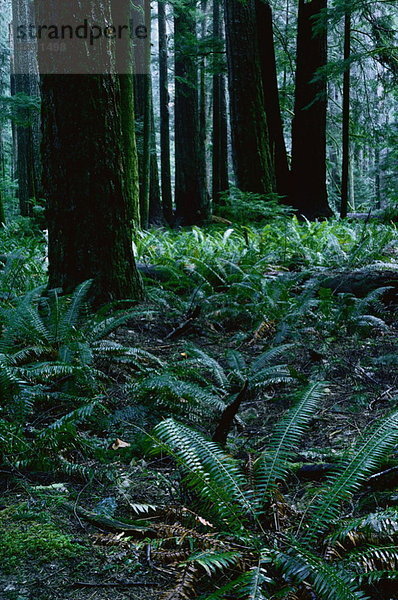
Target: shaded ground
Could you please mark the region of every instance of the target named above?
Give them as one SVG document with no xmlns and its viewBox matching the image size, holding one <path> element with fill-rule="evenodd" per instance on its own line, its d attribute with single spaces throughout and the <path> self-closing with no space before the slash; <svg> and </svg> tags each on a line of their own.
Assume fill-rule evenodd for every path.
<svg viewBox="0 0 398 600">
<path fill-rule="evenodd" d="M 105 533 L 61 506 L 65 500 L 99 512 L 111 504 L 119 517 L 131 517 L 130 504 L 139 503 L 169 505 L 183 502 L 171 463 L 137 456 L 125 449 L 120 451 L 120 460 L 114 463 L 118 476 L 113 484 L 96 479 L 85 483 L 57 479 L 57 487 L 51 488 L 51 476 L 36 474 L 0 474 L 0 521 L 2 532 L 12 532 L 2 547 L 2 573 L 0 577 L 0 600 L 121 600 L 125 598 L 144 600 L 160 597 L 173 579 L 174 570 L 152 559 L 148 543 L 138 545 L 131 540 L 99 539 L 98 534 Z M 372 330 L 371 334 L 362 338 L 329 340 L 327 344 L 311 331 L 304 335 L 291 353 L 290 364 L 304 378 L 317 376 L 330 382 L 331 393 L 304 440 L 301 453 L 297 457 L 298 462 L 319 462 L 340 451 L 369 424 L 393 408 L 398 390 L 398 375 L 396 366 L 377 361 L 381 356 L 397 354 L 397 331 L 392 314 L 389 331 Z M 166 340 L 167 336 L 178 324 L 172 320 L 135 321 L 118 330 L 113 338 L 127 346 L 143 348 L 164 359 L 183 352 L 186 339 L 216 356 L 222 356 L 228 347 L 237 347 L 233 332 L 217 332 L 199 319 L 191 331 L 174 341 Z M 250 454 L 264 448 L 271 428 L 289 404 L 286 394 L 290 385 L 277 385 L 247 400 L 241 410 L 243 425 L 230 438 L 237 453 L 245 462 Z M 127 375 L 123 367 L 110 364 L 109 371 L 114 383 L 109 392 L 113 411 L 119 410 L 129 402 L 123 395 L 121 384 Z M 266 344 L 266 339 L 253 339 L 252 334 L 240 343 L 240 350 L 249 358 L 258 355 Z M 129 441 L 139 423 L 119 422 L 113 433 L 116 438 Z M 396 492 L 390 489 L 378 496 L 373 490 L 370 505 L 397 503 Z M 57 541 L 53 530 L 66 537 Z M 43 544 L 37 538 L 48 538 Z"/>
</svg>

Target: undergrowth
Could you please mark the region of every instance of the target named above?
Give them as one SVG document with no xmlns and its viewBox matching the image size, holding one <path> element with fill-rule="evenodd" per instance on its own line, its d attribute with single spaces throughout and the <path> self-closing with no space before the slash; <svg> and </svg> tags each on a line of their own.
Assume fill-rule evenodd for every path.
<svg viewBox="0 0 398 600">
<path fill-rule="evenodd" d="M 24 221 L 0 232 L 3 249 L 0 266 L 0 462 L 3 472 L 15 478 L 44 471 L 48 476 L 77 478 L 86 482 L 101 481 L 110 486 L 123 479 L 123 471 L 140 461 L 160 463 L 159 477 L 179 500 L 177 508 L 132 504 L 134 517 L 150 536 L 155 563 L 172 565 L 177 584 L 162 597 L 167 600 L 207 599 L 280 600 L 351 600 L 376 596 L 383 583 L 398 578 L 398 516 L 394 506 L 366 506 L 360 499 L 368 479 L 393 458 L 397 443 L 396 385 L 390 372 L 396 363 L 394 349 L 388 345 L 396 330 L 396 314 L 389 285 L 365 290 L 363 294 L 340 293 L 327 283 L 335 273 L 397 271 L 398 241 L 394 225 L 340 222 L 301 222 L 282 211 L 278 218 L 251 226 L 240 224 L 179 231 L 155 230 L 136 234 L 135 251 L 146 285 L 146 302 L 128 309 L 107 306 L 94 314 L 87 300 L 91 282 L 83 282 L 70 297 L 45 288 L 45 238 L 42 232 L 30 230 Z M 362 436 L 344 440 L 331 471 L 314 483 L 295 481 L 299 446 L 323 418 L 331 393 L 338 395 L 340 380 L 322 384 L 346 361 L 360 383 L 346 395 L 361 410 L 364 395 L 381 387 L 382 411 Z M 73 549 L 51 523 L 13 524 L 15 540 L 6 532 L 2 540 L 5 549 L 14 544 L 15 565 L 39 550 L 50 561 L 54 547 L 66 558 Z M 348 344 L 363 349 L 363 362 L 335 356 Z M 378 340 L 386 346 L 384 353 L 368 354 Z M 148 449 L 148 438 L 159 454 L 154 460 Z M 253 440 L 246 426 L 256 424 Z M 149 541 L 134 542 L 139 550 Z M 385 385 L 378 374 L 391 378 Z M 35 546 L 35 537 L 42 540 L 42 547 Z"/>
</svg>

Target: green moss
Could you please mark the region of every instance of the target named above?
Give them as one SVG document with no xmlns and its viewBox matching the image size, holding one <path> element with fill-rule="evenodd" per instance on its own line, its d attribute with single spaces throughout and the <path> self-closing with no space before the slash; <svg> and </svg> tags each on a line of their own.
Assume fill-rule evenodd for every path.
<svg viewBox="0 0 398 600">
<path fill-rule="evenodd" d="M 0 519 L 1 524 L 0 539 L 0 561 L 1 567 L 4 572 L 9 572 L 17 567 L 22 566 L 27 561 L 32 561 L 43 563 L 55 560 L 74 558 L 80 556 L 86 550 L 80 545 L 72 542 L 72 536 L 62 532 L 59 528 L 50 523 L 14 522 L 7 519 Z"/>
</svg>

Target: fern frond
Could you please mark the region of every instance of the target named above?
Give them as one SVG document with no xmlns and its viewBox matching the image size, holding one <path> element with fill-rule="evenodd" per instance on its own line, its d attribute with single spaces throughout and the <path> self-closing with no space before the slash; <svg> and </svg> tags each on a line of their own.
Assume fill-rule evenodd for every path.
<svg viewBox="0 0 398 600">
<path fill-rule="evenodd" d="M 246 482 L 236 460 L 226 454 L 214 443 L 207 440 L 200 434 L 176 422 L 172 419 L 167 419 L 155 427 L 154 434 L 160 443 L 158 447 L 172 456 L 183 469 L 187 483 L 191 486 L 204 501 L 212 504 L 212 509 L 223 521 L 227 518 L 230 528 L 234 525 L 240 529 L 242 517 L 253 514 L 251 498 L 251 492 L 246 490 Z"/>
<path fill-rule="evenodd" d="M 344 561 L 348 565 L 355 566 L 366 572 L 379 571 L 398 571 L 398 546 L 389 545 L 391 546 L 376 546 L 354 551 L 349 553 L 345 556 Z"/>
<path fill-rule="evenodd" d="M 250 368 L 253 373 L 256 373 L 261 370 L 270 365 L 272 361 L 284 354 L 295 346 L 292 344 L 284 344 L 271 348 L 263 353 L 257 358 L 255 359 Z"/>
<path fill-rule="evenodd" d="M 375 535 L 379 537 L 390 537 L 398 534 L 398 509 L 390 508 L 383 511 L 368 514 L 364 516 L 345 521 L 340 525 L 335 530 L 328 538 L 331 542 L 339 541 L 343 543 L 347 538 L 351 541 L 351 537 L 361 533 L 364 536 Z"/>
<path fill-rule="evenodd" d="M 198 553 L 192 554 L 186 561 L 187 564 L 192 563 L 196 564 L 202 567 L 209 576 L 211 576 L 218 571 L 224 571 L 238 563 L 242 556 L 240 552 L 226 552 L 204 551 Z"/>
<path fill-rule="evenodd" d="M 188 564 L 180 574 L 178 575 L 176 583 L 172 590 L 167 592 L 161 596 L 161 600 L 191 600 L 191 599 L 195 593 L 195 586 L 194 586 L 197 574 L 197 567 L 193 564 Z"/>
<path fill-rule="evenodd" d="M 81 323 L 83 305 L 87 298 L 87 295 L 91 286 L 94 281 L 90 279 L 82 283 L 76 288 L 71 297 L 69 306 L 60 320 L 59 325 L 59 335 L 61 339 L 64 339 L 67 332 L 74 328 L 77 328 Z"/>
<path fill-rule="evenodd" d="M 308 517 L 309 529 L 305 536 L 309 543 L 316 538 L 329 527 L 331 522 L 338 518 L 340 504 L 348 499 L 354 492 L 358 490 L 365 477 L 370 473 L 375 470 L 386 455 L 394 446 L 398 439 L 398 411 L 384 419 L 367 434 L 364 442 L 355 444 L 345 461 L 337 469 L 336 473 L 330 476 L 321 496 L 315 502 L 311 508 Z"/>
<path fill-rule="evenodd" d="M 322 600 L 360 600 L 367 600 L 368 597 L 353 583 L 354 576 L 348 571 L 337 568 L 312 552 L 292 538 L 288 540 L 290 548 L 287 552 L 275 551 L 275 557 L 276 563 L 280 565 L 285 575 L 299 583 L 305 580 L 309 582 L 316 593 Z"/>
<path fill-rule="evenodd" d="M 162 375 L 151 376 L 132 386 L 130 389 L 135 398 L 144 403 L 151 402 L 152 406 L 167 408 L 175 414 L 186 417 L 198 415 L 203 417 L 210 409 L 219 413 L 225 409 L 225 404 L 213 391 L 202 387 L 196 384 L 183 381 L 166 373 Z"/>
<path fill-rule="evenodd" d="M 306 428 L 312 419 L 321 399 L 325 396 L 326 383 L 316 382 L 308 386 L 297 403 L 287 413 L 276 426 L 273 434 L 269 443 L 269 449 L 257 462 L 255 473 L 255 478 L 258 500 L 260 504 L 264 502 L 278 479 L 284 479 L 288 471 L 288 467 L 287 462 L 294 452 L 298 442 L 304 433 Z"/>
<path fill-rule="evenodd" d="M 245 579 L 244 584 L 240 586 L 239 596 L 245 598 L 245 600 L 269 600 L 270 596 L 266 595 L 263 589 L 264 584 L 272 582 L 272 580 L 268 577 L 267 573 L 262 566 L 261 561 L 258 566 L 252 568 L 245 575 Z"/>
</svg>

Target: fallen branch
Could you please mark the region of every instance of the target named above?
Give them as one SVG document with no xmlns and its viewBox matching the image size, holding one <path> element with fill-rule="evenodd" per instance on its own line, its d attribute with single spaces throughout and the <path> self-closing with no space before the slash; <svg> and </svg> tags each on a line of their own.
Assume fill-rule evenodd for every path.
<svg viewBox="0 0 398 600">
<path fill-rule="evenodd" d="M 130 587 L 139 586 L 154 587 L 158 587 L 159 585 L 158 583 L 148 582 L 137 582 L 124 581 L 120 582 L 100 582 L 96 583 L 90 582 L 74 582 L 67 587 L 77 588 L 98 587 L 106 588 L 104 587 Z"/>
</svg>

